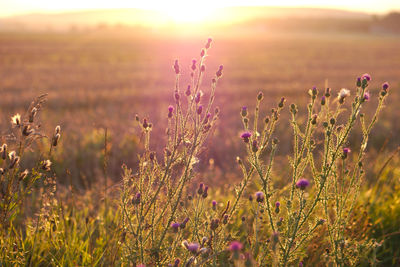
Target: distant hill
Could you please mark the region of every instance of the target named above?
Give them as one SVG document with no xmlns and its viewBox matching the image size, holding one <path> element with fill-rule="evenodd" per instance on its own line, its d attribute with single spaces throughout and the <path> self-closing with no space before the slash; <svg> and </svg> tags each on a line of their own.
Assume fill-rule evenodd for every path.
<svg viewBox="0 0 400 267">
<path fill-rule="evenodd" d="M 148 26 L 155 27 L 162 25 L 174 25 L 174 20 L 159 12 L 149 10 L 135 9 L 109 9 L 71 12 L 46 14 L 32 14 L 16 16 L 0 19 L 0 30 L 45 30 L 64 31 L 73 28 L 79 28 L 98 27 L 106 25 Z M 259 21 L 277 18 L 284 19 L 300 19 L 304 18 L 323 19 L 331 19 L 329 18 L 344 19 L 369 20 L 372 16 L 365 13 L 330 9 L 308 8 L 291 8 L 269 7 L 230 7 L 216 10 L 214 13 L 214 18 L 221 25 L 251 21 Z M 234 22 L 231 18 L 235 18 Z M 154 21 L 158 22 L 155 25 Z"/>
</svg>

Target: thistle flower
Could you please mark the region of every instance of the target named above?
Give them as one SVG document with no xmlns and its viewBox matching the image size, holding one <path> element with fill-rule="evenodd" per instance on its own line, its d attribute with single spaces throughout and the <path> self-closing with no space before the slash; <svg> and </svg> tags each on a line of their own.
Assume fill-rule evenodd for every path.
<svg viewBox="0 0 400 267">
<path fill-rule="evenodd" d="M 198 250 L 199 250 L 200 246 L 197 242 L 192 242 L 194 243 L 189 243 L 186 248 L 187 248 L 187 250 L 194 254 L 197 254 Z"/>
<path fill-rule="evenodd" d="M 275 204 L 275 213 L 279 213 L 280 211 L 280 206 L 281 204 L 278 200 Z"/>
<path fill-rule="evenodd" d="M 351 149 L 347 147 L 344 147 L 343 149 L 343 153 L 342 158 L 345 159 L 347 158 L 347 156 L 351 151 Z"/>
<path fill-rule="evenodd" d="M 188 85 L 185 93 L 187 95 L 185 96 L 190 96 L 191 94 L 191 90 L 189 89 L 191 89 L 190 85 Z"/>
<path fill-rule="evenodd" d="M 217 203 L 214 199 L 212 202 L 212 209 L 215 210 L 216 210 Z"/>
<path fill-rule="evenodd" d="M 219 219 L 212 219 L 210 225 L 210 229 L 212 230 L 216 230 L 218 227 L 219 223 Z"/>
<path fill-rule="evenodd" d="M 174 108 L 171 104 L 168 108 L 168 118 L 172 118 L 173 114 Z"/>
<path fill-rule="evenodd" d="M 296 184 L 296 186 L 302 190 L 305 190 L 307 186 L 308 188 L 309 184 L 309 181 L 307 179 L 303 178 L 302 178 L 298 180 Z"/>
<path fill-rule="evenodd" d="M 44 160 L 46 161 L 42 161 L 42 163 L 41 168 L 46 171 L 50 171 L 50 167 L 52 164 L 53 163 L 49 160 Z"/>
<path fill-rule="evenodd" d="M 191 67 L 192 71 L 195 71 L 196 69 L 196 62 L 197 62 L 194 58 L 192 61 L 192 66 Z"/>
<path fill-rule="evenodd" d="M 171 223 L 171 227 L 175 233 L 177 233 L 180 227 L 180 224 L 176 222 L 175 223 Z"/>
<path fill-rule="evenodd" d="M 260 191 L 259 191 L 255 193 L 256 199 L 256 201 L 260 203 L 264 202 L 264 193 Z"/>
<path fill-rule="evenodd" d="M 321 97 L 321 105 L 325 105 L 326 103 L 326 96 L 325 95 Z"/>
<path fill-rule="evenodd" d="M 10 163 L 9 165 L 9 169 L 13 169 L 17 164 L 18 166 L 19 160 L 20 162 L 20 157 L 16 155 L 16 152 L 15 151 L 11 151 L 9 154 Z"/>
<path fill-rule="evenodd" d="M 206 49 L 209 49 L 211 45 L 212 41 L 212 38 L 208 38 L 207 42 L 205 46 Z"/>
<path fill-rule="evenodd" d="M 178 258 L 176 259 L 175 259 L 173 267 L 178 267 L 180 263 L 181 260 Z"/>
<path fill-rule="evenodd" d="M 367 91 L 365 91 L 363 97 L 363 101 L 369 101 L 370 97 L 370 93 Z"/>
<path fill-rule="evenodd" d="M 247 107 L 245 106 L 243 106 L 241 110 L 241 115 L 242 117 L 246 117 L 248 113 L 247 111 Z"/>
<path fill-rule="evenodd" d="M 387 82 L 383 83 L 382 85 L 383 91 L 384 89 L 386 92 L 389 87 L 389 83 Z"/>
<path fill-rule="evenodd" d="M 200 182 L 199 187 L 197 191 L 198 194 L 201 195 L 203 194 L 204 190 L 204 185 L 205 184 L 201 183 Z"/>
<path fill-rule="evenodd" d="M 201 73 L 202 72 L 205 72 L 205 65 L 202 65 L 200 68 Z"/>
<path fill-rule="evenodd" d="M 342 88 L 339 93 L 338 95 L 339 103 L 342 104 L 343 104 L 346 97 L 350 96 L 350 90 L 346 89 L 347 88 Z"/>
<path fill-rule="evenodd" d="M 371 76 L 367 73 L 366 73 L 361 76 L 361 80 L 367 80 L 368 82 L 371 81 Z"/>
<path fill-rule="evenodd" d="M 259 149 L 257 140 L 253 140 L 252 145 L 252 150 L 255 154 Z"/>
<path fill-rule="evenodd" d="M 204 57 L 205 55 L 205 49 L 202 49 L 200 53 L 200 57 Z"/>
<path fill-rule="evenodd" d="M 221 65 L 220 64 L 219 69 L 216 73 L 216 77 L 219 78 L 222 76 L 223 65 Z"/>
<path fill-rule="evenodd" d="M 18 113 L 12 117 L 11 118 L 11 122 L 13 125 L 18 127 L 21 126 L 21 117 L 19 113 Z"/>
<path fill-rule="evenodd" d="M 176 74 L 179 74 L 180 72 L 180 70 L 178 60 L 175 60 L 174 66 L 173 67 L 175 71 Z"/>
<path fill-rule="evenodd" d="M 249 143 L 249 140 L 252 135 L 250 132 L 246 131 L 247 132 L 243 132 L 240 137 L 242 138 L 245 143 Z"/>
<path fill-rule="evenodd" d="M 201 115 L 203 108 L 203 107 L 201 104 L 197 109 L 197 114 L 200 115 Z"/>
<path fill-rule="evenodd" d="M 237 241 L 232 241 L 229 246 L 229 250 L 232 252 L 240 252 L 238 251 L 242 250 L 243 246 L 241 242 Z"/>
<path fill-rule="evenodd" d="M 202 195 L 203 198 L 207 198 L 208 194 L 208 188 L 210 187 L 206 186 L 205 185 L 204 191 Z"/>
<path fill-rule="evenodd" d="M 195 97 L 195 102 L 198 104 L 200 102 L 202 93 L 200 91 L 198 92 L 197 93 Z"/>
</svg>

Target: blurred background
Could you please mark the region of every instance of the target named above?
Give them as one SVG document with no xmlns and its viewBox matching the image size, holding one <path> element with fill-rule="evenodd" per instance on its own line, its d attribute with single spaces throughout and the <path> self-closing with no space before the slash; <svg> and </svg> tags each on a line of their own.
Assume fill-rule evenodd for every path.
<svg viewBox="0 0 400 267">
<path fill-rule="evenodd" d="M 244 153 L 239 137 L 241 130 L 240 110 L 242 106 L 254 107 L 256 95 L 260 90 L 266 95 L 261 111 L 267 116 L 283 95 L 288 104 L 296 102 L 304 114 L 310 88 L 317 86 L 322 94 L 326 87 L 331 87 L 335 96 L 342 87 L 354 90 L 356 78 L 365 73 L 371 74 L 371 101 L 366 105 L 365 113 L 369 115 L 376 105 L 379 91 L 383 82 L 388 81 L 391 85 L 387 106 L 371 136 L 367 161 L 377 163 L 377 154 L 382 161 L 394 152 L 399 144 L 400 132 L 398 103 L 400 99 L 400 1 L 323 1 L 279 1 L 279 6 L 272 6 L 271 1 L 145 1 L 146 3 L 131 1 L 55 1 L 0 0 L 0 120 L 3 142 L 10 127 L 10 116 L 18 112 L 22 114 L 36 96 L 48 92 L 48 101 L 41 117 L 44 131 L 50 135 L 56 125 L 61 125 L 63 135 L 60 146 L 52 159 L 60 183 L 69 182 L 83 189 L 91 187 L 93 183 L 107 176 L 119 182 L 123 162 L 134 169 L 137 160 L 136 153 L 141 151 L 141 133 L 134 120 L 135 114 L 149 119 L 154 124 L 152 149 L 162 155 L 168 105 L 173 103 L 173 92 L 175 77 L 172 67 L 174 60 L 178 59 L 182 70 L 181 89 L 185 89 L 189 80 L 191 60 L 199 58 L 200 51 L 209 36 L 214 40 L 206 64 L 207 73 L 201 90 L 208 96 L 211 79 L 220 64 L 224 64 L 224 75 L 218 86 L 216 102 L 221 111 L 219 123 L 200 161 L 199 168 L 207 179 L 223 185 L 238 178 L 235 157 Z M 278 126 L 277 135 L 280 140 L 278 164 L 287 165 L 287 156 L 291 151 L 291 136 L 288 131 L 289 123 L 282 119 Z M 104 158 L 105 130 L 107 128 L 107 171 L 103 169 Z M 354 132 L 348 145 L 356 147 L 359 133 Z M 288 168 L 277 168 L 279 177 L 289 177 Z M 285 109 L 281 117 L 288 118 L 289 110 Z M 372 182 L 374 177 L 366 176 Z"/>
</svg>

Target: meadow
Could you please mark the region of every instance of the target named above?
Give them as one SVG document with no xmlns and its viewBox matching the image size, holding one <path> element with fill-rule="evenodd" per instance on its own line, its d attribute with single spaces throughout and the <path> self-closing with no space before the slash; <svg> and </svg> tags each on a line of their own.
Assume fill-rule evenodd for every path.
<svg viewBox="0 0 400 267">
<path fill-rule="evenodd" d="M 2 143 L 12 142 L 10 117 L 17 113 L 24 114 L 33 99 L 44 93 L 48 94 L 35 129 L 50 136 L 32 143 L 32 148 L 26 151 L 19 164 L 32 171 L 37 181 L 22 200 L 9 229 L 4 226 L 1 255 L 4 266 L 16 264 L 33 265 L 92 265 L 163 266 L 173 262 L 178 255 L 183 265 L 239 266 L 300 265 L 312 266 L 320 264 L 390 266 L 399 264 L 398 207 L 399 140 L 400 129 L 397 123 L 400 79 L 400 37 L 393 35 L 341 34 L 249 34 L 212 36 L 215 40 L 207 53 L 203 81 L 204 109 L 210 107 L 210 132 L 198 132 L 201 119 L 193 119 L 193 125 L 173 130 L 175 137 L 165 130 L 174 124 L 168 118 L 171 112 L 183 121 L 175 95 L 175 59 L 179 59 L 179 75 L 182 98 L 188 84 L 197 85 L 190 78 L 192 59 L 198 58 L 208 36 L 167 35 L 100 30 L 88 33 L 0 33 L 0 97 Z M 374 116 L 385 80 L 390 83 L 390 93 L 380 110 L 379 119 L 370 133 L 362 130 L 362 119 L 351 123 L 352 131 L 345 135 L 338 134 L 337 149 L 328 143 L 326 153 L 332 160 L 324 160 L 324 147 L 327 128 L 321 123 L 331 119 L 328 111 L 309 112 L 310 92 L 312 101 L 319 102 L 327 87 L 332 89 L 331 99 L 335 99 L 341 88 L 350 88 L 352 99 L 356 94 L 355 87 L 365 89 L 364 84 L 356 85 L 357 78 L 367 72 L 373 77 L 368 83 L 369 101 L 363 104 L 362 112 L 368 120 Z M 166 146 L 179 145 L 178 131 L 189 139 L 199 135 L 202 143 L 192 148 L 199 162 L 182 167 L 183 161 L 166 175 L 170 180 L 163 189 L 161 160 L 167 165 Z M 264 152 L 243 145 L 241 135 L 247 127 L 245 119 L 259 121 L 254 112 L 260 90 L 263 94 L 258 113 L 270 115 L 270 124 L 277 122 L 261 137 L 270 138 Z M 331 204 L 328 189 L 311 167 L 311 148 L 315 146 L 314 160 L 326 177 L 343 181 L 343 188 L 349 187 L 350 195 L 360 195 L 352 202 L 339 202 L 337 210 L 327 211 Z M 344 164 L 336 152 L 345 147 L 352 149 L 349 157 L 358 172 L 358 150 L 362 156 L 362 181 L 356 186 L 347 174 L 336 177 Z M 304 195 L 295 183 L 300 176 L 294 175 L 291 166 L 297 166 L 289 156 L 298 159 L 305 176 L 312 177 L 327 195 L 321 199 L 317 189 Z M 280 209 L 268 201 L 272 195 L 280 200 L 285 216 L 281 237 L 277 236 L 269 209 Z M 264 180 L 245 183 L 258 173 L 243 171 L 242 165 L 255 169 L 261 161 L 267 165 L 261 169 L 276 188 L 269 193 Z M 38 155 L 41 160 L 47 157 L 52 161 L 51 170 L 44 177 L 35 172 Z M 299 126 L 298 141 L 305 150 L 297 153 L 293 137 L 293 114 Z M 315 112 L 321 117 L 313 138 L 306 130 Z M 157 216 L 155 200 L 166 200 L 165 209 L 171 219 Z M 49 154 L 48 147 L 54 140 L 54 127 L 61 125 L 61 139 Z M 184 219 L 190 213 L 189 229 L 170 224 L 176 219 Z M 214 94 L 210 90 L 216 83 L 212 81 L 222 63 L 223 72 Z M 335 219 L 339 211 L 349 212 L 346 224 Z M 340 109 L 333 115 L 338 124 L 346 125 L 347 117 L 340 117 Z M 291 182 L 300 194 L 285 195 Z M 325 212 L 325 222 L 318 221 L 315 230 L 307 220 L 316 221 Z M 151 123 L 151 145 L 148 142 L 150 131 L 143 123 L 144 117 Z M 202 112 L 182 104 L 193 117 Z M 159 162 L 149 169 L 148 157 L 159 158 Z M 199 183 L 212 185 L 205 197 Z M 302 204 L 307 197 L 316 202 L 311 208 Z M 300 222 L 299 229 L 291 230 L 289 220 Z M 142 220 L 136 212 L 144 212 L 153 216 Z M 138 196 L 138 187 L 149 192 L 149 196 Z M 353 101 L 349 99 L 342 104 L 351 111 Z M 186 157 L 191 150 L 188 144 L 180 153 Z M 334 174 L 325 173 L 338 160 Z M 57 191 L 49 189 L 54 177 L 57 185 Z M 272 170 L 268 171 L 268 161 L 275 158 Z M 346 246 L 332 239 L 336 234 Z M 311 88 L 318 88 L 317 101 Z M 307 227 L 300 230 L 303 218 Z M 289 199 L 294 207 L 284 205 Z M 363 141 L 368 140 L 368 147 L 363 147 Z M 211 111 L 219 107 L 218 115 Z M 244 105 L 249 114 L 243 115 Z M 214 198 L 219 204 L 210 204 Z M 173 111 L 168 106 L 175 103 Z"/>
</svg>

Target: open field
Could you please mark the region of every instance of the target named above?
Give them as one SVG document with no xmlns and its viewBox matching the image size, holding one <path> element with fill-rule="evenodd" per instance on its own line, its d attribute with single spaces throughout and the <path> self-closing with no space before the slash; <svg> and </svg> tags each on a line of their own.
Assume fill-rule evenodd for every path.
<svg viewBox="0 0 400 267">
<path fill-rule="evenodd" d="M 21 157 L 0 151 L 1 177 L 1 216 L 0 265 L 55 266 L 166 266 L 237 266 L 321 266 L 396 266 L 400 263 L 399 236 L 399 151 L 400 127 L 398 123 L 400 94 L 400 36 L 384 34 L 307 33 L 214 34 L 211 48 L 207 52 L 200 105 L 195 98 L 185 97 L 186 86 L 190 83 L 190 67 L 193 58 L 200 59 L 200 52 L 208 37 L 182 33 L 164 34 L 104 28 L 89 32 L 49 33 L 0 33 L 0 117 L 1 141 L 14 148 Z M 28 117 L 32 112 L 31 100 L 44 93 L 48 94 L 47 103 L 37 105 L 39 112 L 27 130 L 47 133 L 48 138 L 35 140 L 31 146 L 23 146 L 34 135 L 24 134 L 25 121 L 13 120 L 14 128 L 10 128 L 10 117 L 17 113 Z M 260 104 L 259 130 L 266 115 L 270 118 L 265 131 L 253 130 L 256 102 Z M 180 101 L 175 101 L 175 59 L 179 59 Z M 375 113 L 380 115 L 372 130 L 361 126 L 365 116 L 367 125 Z M 320 104 L 327 86 L 332 89 L 330 104 Z M 58 131 L 56 125 L 61 125 L 61 140 L 53 146 Z M 356 87 L 356 80 L 367 72 L 373 79 L 363 77 Z M 341 105 L 337 97 L 340 90 L 344 94 Z M 386 81 L 390 82 L 390 89 L 381 86 Z M 216 72 L 222 63 L 222 77 Z M 210 106 L 210 118 L 203 115 Z M 350 88 L 350 97 L 346 93 L 342 88 Z M 210 89 L 216 84 L 215 96 Z M 29 174 L 22 173 L 23 168 L 29 169 Z M 243 131 L 248 119 L 250 126 Z M 319 92 L 310 90 L 315 85 Z M 153 126 L 148 127 L 145 117 Z"/>
</svg>

